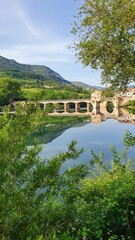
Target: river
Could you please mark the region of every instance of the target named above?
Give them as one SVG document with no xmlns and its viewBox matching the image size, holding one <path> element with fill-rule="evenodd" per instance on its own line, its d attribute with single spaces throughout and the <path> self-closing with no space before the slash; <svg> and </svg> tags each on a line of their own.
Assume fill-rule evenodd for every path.
<svg viewBox="0 0 135 240">
<path fill-rule="evenodd" d="M 52 156 L 68 149 L 68 146 L 72 140 L 77 140 L 77 148 L 84 148 L 84 151 L 77 160 L 73 161 L 74 160 L 68 160 L 64 165 L 64 169 L 75 164 L 84 163 L 89 163 L 91 156 L 90 150 L 92 149 L 97 154 L 103 151 L 104 155 L 104 161 L 108 163 L 112 160 L 112 155 L 110 151 L 110 146 L 112 145 L 116 148 L 118 152 L 123 149 L 124 145 L 122 139 L 127 129 L 135 136 L 135 122 L 134 115 L 130 114 L 130 116 L 126 117 L 123 114 L 119 119 L 115 119 L 111 117 L 106 119 L 101 119 L 102 115 L 100 117 L 101 120 L 99 124 L 97 121 L 92 122 L 89 118 L 81 125 L 76 125 L 69 128 L 62 132 L 60 136 L 57 137 L 50 142 L 44 145 L 40 155 L 42 158 L 46 158 L 48 159 L 52 157 Z M 135 147 L 129 151 L 129 157 L 135 158 Z M 97 120 L 97 114 L 96 117 Z M 99 115 L 98 118 L 99 120 Z"/>
</svg>

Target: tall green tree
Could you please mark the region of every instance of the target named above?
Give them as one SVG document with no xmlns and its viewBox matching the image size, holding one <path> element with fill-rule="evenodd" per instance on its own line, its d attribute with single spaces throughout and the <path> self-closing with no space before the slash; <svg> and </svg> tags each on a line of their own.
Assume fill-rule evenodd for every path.
<svg viewBox="0 0 135 240">
<path fill-rule="evenodd" d="M 22 93 L 21 92 L 21 84 L 19 83 L 20 82 L 12 79 L 4 78 L 2 79 L 0 79 L 0 105 L 7 105 L 15 98 L 20 98 Z"/>
<path fill-rule="evenodd" d="M 90 66 L 94 69 L 100 69 L 102 78 L 102 84 L 108 85 L 114 88 L 126 88 L 129 83 L 135 81 L 135 4 L 134 0 L 83 0 L 80 6 L 74 23 L 73 24 L 72 32 L 76 37 L 72 46 L 76 51 L 76 55 L 79 61 L 81 61 L 84 66 Z"/>
</svg>

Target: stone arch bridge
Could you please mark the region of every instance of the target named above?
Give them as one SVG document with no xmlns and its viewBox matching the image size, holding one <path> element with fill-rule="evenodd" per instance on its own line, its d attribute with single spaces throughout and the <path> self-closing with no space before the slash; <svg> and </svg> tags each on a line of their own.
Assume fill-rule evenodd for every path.
<svg viewBox="0 0 135 240">
<path fill-rule="evenodd" d="M 100 109 L 100 111 L 103 109 L 105 109 L 108 102 L 108 101 L 113 103 L 114 108 L 118 108 L 119 107 L 119 103 L 118 99 L 111 99 L 107 101 L 100 101 L 88 99 L 64 99 L 60 100 L 42 100 L 38 101 L 39 107 L 42 109 L 46 109 L 46 108 L 49 104 L 53 104 L 55 107 L 55 111 L 59 111 L 58 106 L 63 106 L 63 110 L 64 112 L 68 112 L 72 109 L 73 111 L 73 108 L 75 112 L 79 112 L 82 109 L 86 109 L 87 112 L 91 112 L 91 111 L 96 109 Z M 35 104 L 35 102 L 33 101 L 13 101 L 12 104 L 12 110 L 15 111 L 18 104 L 21 104 L 25 106 L 28 103 Z"/>
</svg>

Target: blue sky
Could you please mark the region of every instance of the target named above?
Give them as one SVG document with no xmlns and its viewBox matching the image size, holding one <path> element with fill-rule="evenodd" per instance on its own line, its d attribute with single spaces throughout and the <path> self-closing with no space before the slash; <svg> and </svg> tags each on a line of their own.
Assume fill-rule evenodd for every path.
<svg viewBox="0 0 135 240">
<path fill-rule="evenodd" d="M 70 0 L 0 0 L 0 55 L 10 59 L 15 59 L 17 62 L 29 64 L 38 64 L 47 66 L 61 75 L 61 76 L 70 81 L 80 81 L 86 83 L 90 85 L 100 85 L 100 73 L 92 70 L 90 67 L 84 68 L 81 63 L 76 63 L 75 52 L 72 51 L 74 50 L 70 50 L 66 47 L 72 43 L 73 43 L 74 36 L 70 32 L 72 28 L 71 24 L 74 20 L 74 16 L 76 13 L 78 5 L 78 1 Z"/>
</svg>

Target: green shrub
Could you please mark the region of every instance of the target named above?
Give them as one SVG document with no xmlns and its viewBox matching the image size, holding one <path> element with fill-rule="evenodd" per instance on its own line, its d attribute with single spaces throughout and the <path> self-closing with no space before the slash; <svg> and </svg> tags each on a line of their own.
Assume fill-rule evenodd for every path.
<svg viewBox="0 0 135 240">
<path fill-rule="evenodd" d="M 1 214 L 0 223 L 0 239 L 5 240 L 73 240 L 95 240 L 99 239 L 108 240 L 133 240 L 135 235 L 135 174 L 132 158 L 132 162 L 128 160 L 128 148 L 135 146 L 135 137 L 128 131 L 124 138 L 125 150 L 118 153 L 114 147 L 111 147 L 112 157 L 113 157 L 111 166 L 107 167 L 103 162 L 103 153 L 98 156 L 91 150 L 92 156 L 91 164 L 87 165 L 83 164 L 72 167 L 61 173 L 61 167 L 64 162 L 70 159 L 77 159 L 84 149 L 77 150 L 75 140 L 68 147 L 67 152 L 61 153 L 53 157 L 49 160 L 40 158 L 39 155 L 41 148 L 35 141 L 34 147 L 28 148 L 29 139 L 31 132 L 35 127 L 39 114 L 35 113 L 35 109 L 29 107 L 28 110 L 19 109 L 15 117 L 9 116 L 8 112 L 1 117 L 0 128 L 0 144 L 1 148 L 0 157 L 0 186 L 1 184 L 0 205 Z"/>
</svg>

